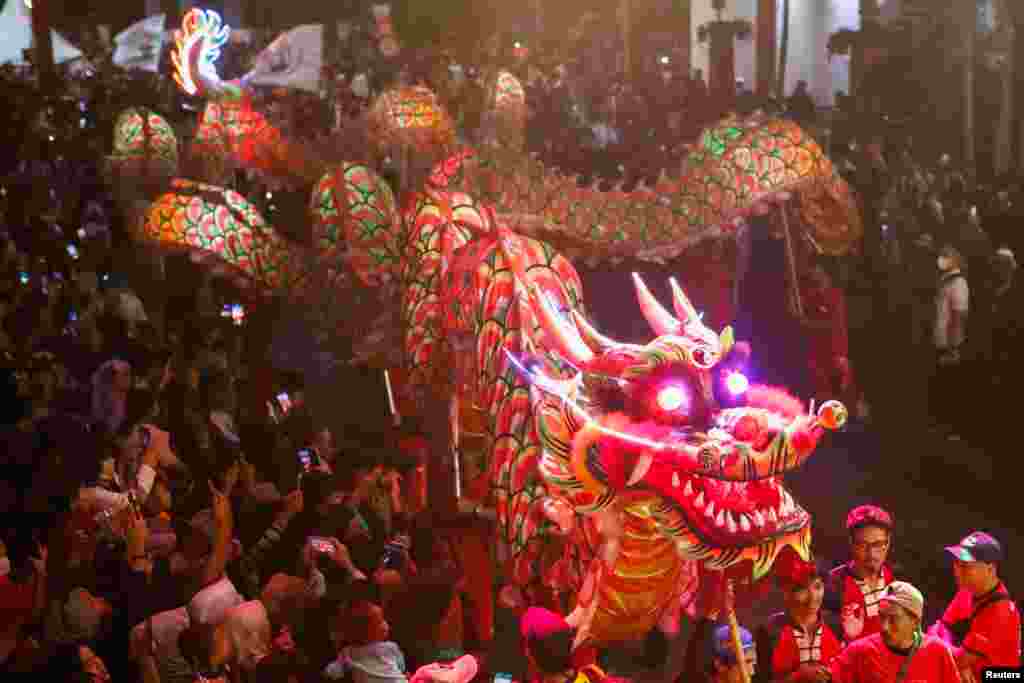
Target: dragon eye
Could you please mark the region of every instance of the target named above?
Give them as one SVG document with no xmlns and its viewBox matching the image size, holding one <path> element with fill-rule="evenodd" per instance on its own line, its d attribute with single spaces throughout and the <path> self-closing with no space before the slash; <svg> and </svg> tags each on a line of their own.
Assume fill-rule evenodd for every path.
<svg viewBox="0 0 1024 683">
<path fill-rule="evenodd" d="M 685 388 L 677 385 L 670 385 L 662 388 L 658 391 L 657 400 L 658 407 L 665 412 L 674 412 L 683 407 L 688 401 L 687 392 Z"/>
<path fill-rule="evenodd" d="M 702 346 L 693 350 L 692 355 L 692 360 L 695 365 L 702 369 L 709 369 L 717 362 L 717 354 L 711 349 Z"/>
</svg>

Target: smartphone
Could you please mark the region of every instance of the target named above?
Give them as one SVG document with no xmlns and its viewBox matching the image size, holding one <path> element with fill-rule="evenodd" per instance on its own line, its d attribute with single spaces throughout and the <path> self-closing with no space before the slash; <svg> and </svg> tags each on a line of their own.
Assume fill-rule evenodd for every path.
<svg viewBox="0 0 1024 683">
<path fill-rule="evenodd" d="M 291 408 L 291 402 L 289 394 L 286 392 L 282 392 L 277 395 L 277 400 L 282 409 L 283 413 L 287 414 Z"/>
<path fill-rule="evenodd" d="M 493 681 L 495 683 L 512 683 L 513 679 L 512 675 L 507 673 L 495 673 Z"/>
<path fill-rule="evenodd" d="M 30 279 L 29 273 L 25 271 L 21 271 L 19 274 L 19 281 L 22 285 L 26 285 L 29 283 Z"/>
<path fill-rule="evenodd" d="M 334 542 L 329 539 L 321 537 L 310 537 L 310 544 L 316 552 L 326 554 L 333 553 L 335 550 Z"/>
<path fill-rule="evenodd" d="M 297 452 L 297 458 L 304 472 L 308 472 L 311 470 L 315 456 L 312 450 L 304 447 Z"/>
<path fill-rule="evenodd" d="M 389 569 L 399 571 L 403 571 L 405 564 L 405 555 L 401 549 L 392 544 L 386 544 L 380 564 L 381 569 Z"/>
<path fill-rule="evenodd" d="M 240 326 L 243 324 L 245 317 L 245 312 L 244 307 L 240 304 L 233 304 L 231 307 L 231 311 L 230 316 L 235 326 Z"/>
<path fill-rule="evenodd" d="M 69 313 L 69 322 L 73 323 L 78 321 L 78 315 L 76 311 L 72 310 Z"/>
<path fill-rule="evenodd" d="M 79 252 L 76 246 L 72 244 L 67 244 L 66 250 L 69 256 L 73 259 L 77 260 L 79 257 Z"/>
<path fill-rule="evenodd" d="M 222 318 L 232 318 L 232 305 L 228 304 L 224 304 L 222 308 L 221 315 Z"/>
</svg>

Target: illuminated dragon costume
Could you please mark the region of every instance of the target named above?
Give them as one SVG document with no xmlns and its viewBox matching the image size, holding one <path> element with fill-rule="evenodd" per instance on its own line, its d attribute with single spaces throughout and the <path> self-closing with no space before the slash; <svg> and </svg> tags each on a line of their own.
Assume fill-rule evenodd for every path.
<svg viewBox="0 0 1024 683">
<path fill-rule="evenodd" d="M 228 189 L 177 179 L 145 210 L 136 230 L 140 241 L 189 250 L 243 285 L 297 302 L 328 300 L 342 307 L 341 281 L 351 272 L 365 285 L 388 286 L 400 302 L 405 364 L 412 385 L 443 386 L 451 401 L 455 438 L 473 410 L 487 432 L 480 468 L 466 473 L 465 497 L 496 507 L 500 541 L 509 552 L 511 577 L 522 584 L 536 579 L 576 595 L 571 622 L 579 628 L 578 643 L 605 643 L 640 637 L 656 624 L 672 625 L 705 569 L 738 571 L 755 579 L 767 574 L 780 550 L 788 545 L 806 559 L 810 551 L 810 518 L 782 486 L 781 475 L 800 466 L 813 452 L 823 431 L 843 425 L 845 410 L 831 401 L 813 414 L 780 390 L 752 386 L 746 407 L 719 409 L 713 391 L 718 366 L 734 346 L 731 330 L 714 334 L 673 280 L 673 313 L 663 307 L 636 276 L 638 303 L 655 336 L 645 345 L 618 343 L 597 332 L 584 311 L 581 281 L 565 254 L 667 259 L 700 240 L 722 235 L 745 218 L 797 197 L 802 223 L 823 251 L 843 253 L 860 237 L 860 219 L 848 189 L 816 143 L 790 122 L 768 119 L 728 120 L 706 131 L 687 161 L 683 175 L 630 191 L 587 188 L 521 154 L 521 137 L 475 150 L 456 150 L 454 126 L 428 90 L 404 87 L 382 94 L 366 118 L 375 140 L 394 155 L 439 154 L 441 160 L 422 187 L 405 187 L 401 200 L 369 166 L 355 163 L 326 164 L 306 159 L 252 107 L 244 80 L 222 83 L 213 65 L 228 32 L 214 13 L 192 9 L 179 32 L 175 61 L 180 87 L 210 99 L 195 142 L 202 149 L 277 172 L 313 176 L 314 246 L 299 246 L 276 233 L 244 198 Z M 113 160 L 123 169 L 155 156 L 173 170 L 177 161 L 175 134 L 160 116 L 131 109 L 119 120 Z M 494 89 L 495 130 L 521 128 L 526 107 L 522 88 L 510 74 L 501 74 Z"/>
</svg>

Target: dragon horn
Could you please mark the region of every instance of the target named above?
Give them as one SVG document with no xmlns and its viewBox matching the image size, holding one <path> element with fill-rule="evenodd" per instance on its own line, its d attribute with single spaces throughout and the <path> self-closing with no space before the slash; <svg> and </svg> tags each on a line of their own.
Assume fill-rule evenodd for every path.
<svg viewBox="0 0 1024 683">
<path fill-rule="evenodd" d="M 681 326 L 680 322 L 665 309 L 650 292 L 637 272 L 632 274 L 640 307 L 643 315 L 656 335 L 660 336 L 678 333 Z"/>
<path fill-rule="evenodd" d="M 677 315 L 684 325 L 693 322 L 699 321 L 700 317 L 698 313 L 675 278 L 673 276 L 670 280 L 670 284 L 672 291 L 674 308 Z"/>
<path fill-rule="evenodd" d="M 579 332 L 562 320 L 538 285 L 534 283 L 530 288 L 530 299 L 532 307 L 540 322 L 546 338 L 564 358 L 575 365 L 580 366 L 586 365 L 594 358 L 594 354 L 580 336 Z"/>
<path fill-rule="evenodd" d="M 590 349 L 596 353 L 602 353 L 620 345 L 619 343 L 603 335 L 594 328 L 585 317 L 577 311 L 574 310 L 570 312 L 570 317 L 583 341 Z"/>
</svg>

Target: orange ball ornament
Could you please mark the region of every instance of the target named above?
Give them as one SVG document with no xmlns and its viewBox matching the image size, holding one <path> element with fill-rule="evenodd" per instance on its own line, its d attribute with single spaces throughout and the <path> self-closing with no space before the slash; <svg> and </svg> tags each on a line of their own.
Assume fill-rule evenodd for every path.
<svg viewBox="0 0 1024 683">
<path fill-rule="evenodd" d="M 836 400 L 829 400 L 822 404 L 817 411 L 817 418 L 819 424 L 827 429 L 835 431 L 841 428 L 846 424 L 848 417 L 848 411 L 842 403 Z"/>
</svg>

